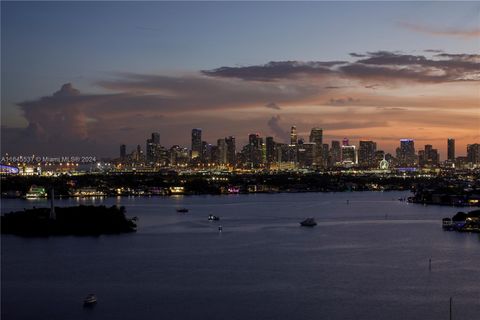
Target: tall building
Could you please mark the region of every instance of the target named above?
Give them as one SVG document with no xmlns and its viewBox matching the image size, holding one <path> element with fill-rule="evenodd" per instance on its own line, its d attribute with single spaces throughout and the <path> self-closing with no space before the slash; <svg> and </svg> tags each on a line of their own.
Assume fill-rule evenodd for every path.
<svg viewBox="0 0 480 320">
<path fill-rule="evenodd" d="M 196 129 L 192 129 L 191 136 L 191 158 L 193 159 L 200 158 L 202 154 L 202 130 L 198 128 L 194 128 Z"/>
<path fill-rule="evenodd" d="M 170 165 L 175 166 L 187 166 L 189 161 L 189 153 L 187 148 L 176 145 L 175 145 L 170 148 L 170 153 L 169 151 L 170 156 L 169 159 Z"/>
<path fill-rule="evenodd" d="M 127 145 L 124 144 L 120 145 L 120 156 L 121 160 L 124 160 L 126 157 L 126 146 Z"/>
<path fill-rule="evenodd" d="M 160 134 L 158 132 L 154 132 L 151 134 L 151 138 L 152 142 L 158 145 L 160 144 Z"/>
<path fill-rule="evenodd" d="M 471 144 L 467 145 L 467 159 L 468 163 L 470 163 L 474 165 L 479 164 L 480 164 L 480 144 L 476 143 L 475 144 Z"/>
<path fill-rule="evenodd" d="M 309 142 L 314 143 L 315 143 L 314 152 L 314 164 L 318 166 L 323 166 L 324 159 L 328 156 L 323 152 L 323 129 L 319 128 L 312 128 L 310 133 Z"/>
<path fill-rule="evenodd" d="M 345 137 L 342 141 L 342 146 L 349 146 L 350 144 L 349 143 L 349 139 Z"/>
<path fill-rule="evenodd" d="M 296 126 L 292 126 L 291 128 L 290 137 L 290 144 L 292 145 L 296 145 L 298 140 L 297 133 L 297 131 Z"/>
<path fill-rule="evenodd" d="M 453 162 L 455 161 L 455 139 L 451 138 L 450 137 L 447 141 L 448 148 L 447 155 L 447 159 Z"/>
<path fill-rule="evenodd" d="M 226 140 L 224 139 L 218 139 L 217 142 L 217 163 L 220 164 L 227 164 L 227 149 Z"/>
<path fill-rule="evenodd" d="M 419 162 L 420 166 L 437 166 L 439 163 L 439 156 L 438 151 L 437 149 L 433 149 L 433 145 L 425 145 L 424 150 L 420 150 L 418 154 Z"/>
<path fill-rule="evenodd" d="M 356 147 L 353 145 L 342 145 L 341 150 L 341 161 L 343 165 L 354 165 L 358 163 L 357 158 Z"/>
<path fill-rule="evenodd" d="M 276 162 L 276 153 L 275 142 L 273 137 L 266 137 L 266 161 L 269 165 Z"/>
<path fill-rule="evenodd" d="M 258 134 L 250 134 L 249 137 L 249 142 L 247 151 L 248 155 L 247 154 L 248 161 L 253 168 L 259 168 L 263 163 L 263 154 L 262 150 L 263 140 Z"/>
<path fill-rule="evenodd" d="M 299 167 L 304 168 L 309 168 L 313 166 L 314 165 L 315 155 L 315 151 L 316 143 L 312 142 L 307 143 L 299 144 L 297 148 L 297 160 Z"/>
<path fill-rule="evenodd" d="M 215 150 L 216 150 L 213 145 L 205 141 L 202 141 L 202 151 L 200 156 L 198 160 L 199 160 L 204 163 L 208 164 L 209 163 L 213 163 L 217 162 L 217 155 Z"/>
<path fill-rule="evenodd" d="M 236 154 L 235 137 L 231 136 L 225 138 L 227 153 L 227 163 L 232 166 L 234 166 L 236 162 Z"/>
<path fill-rule="evenodd" d="M 412 139 L 400 139 L 400 146 L 397 150 L 397 158 L 400 166 L 414 166 L 416 162 L 416 157 L 415 153 L 414 140 Z"/>
<path fill-rule="evenodd" d="M 332 140 L 331 143 L 330 155 L 331 161 L 330 165 L 332 166 L 336 164 L 341 162 L 341 150 L 340 141 L 334 140 Z"/>
<path fill-rule="evenodd" d="M 146 140 L 146 159 L 147 163 L 153 163 L 151 164 L 158 162 L 160 153 L 160 134 L 156 132 L 155 132 L 151 134 L 151 138 Z"/>
<path fill-rule="evenodd" d="M 322 146 L 322 163 L 317 163 L 317 166 L 321 166 L 324 167 L 329 166 L 329 160 L 330 156 L 329 149 L 329 145 L 326 143 L 325 142 Z"/>
<path fill-rule="evenodd" d="M 372 141 L 360 141 L 359 144 L 358 157 L 358 161 L 361 166 L 370 167 L 377 166 L 377 163 L 375 161 L 376 143 Z"/>
</svg>

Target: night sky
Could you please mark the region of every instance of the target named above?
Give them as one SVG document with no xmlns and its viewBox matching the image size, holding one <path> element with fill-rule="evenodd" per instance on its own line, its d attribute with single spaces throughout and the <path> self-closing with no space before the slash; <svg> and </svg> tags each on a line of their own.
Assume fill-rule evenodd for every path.
<svg viewBox="0 0 480 320">
<path fill-rule="evenodd" d="M 215 143 L 218 138 L 233 135 L 237 137 L 237 148 L 246 142 L 248 134 L 254 132 L 286 143 L 290 125 L 296 125 L 300 136 L 307 139 L 311 127 L 323 127 L 325 142 L 346 137 L 355 144 L 361 139 L 378 141 L 378 148 L 393 153 L 401 138 L 414 138 L 417 150 L 427 143 L 439 149 L 444 160 L 447 137 L 456 138 L 457 155 L 465 154 L 467 143 L 479 143 L 480 136 L 480 4 L 476 2 L 308 2 L 301 3 L 273 2 L 7 2 L 1 1 L 1 8 L 1 153 L 28 154 L 117 156 L 119 145 L 125 143 L 130 151 L 137 143 L 143 145 L 152 131 L 160 132 L 162 145 L 190 145 L 191 128 L 203 128 L 203 140 Z"/>
</svg>

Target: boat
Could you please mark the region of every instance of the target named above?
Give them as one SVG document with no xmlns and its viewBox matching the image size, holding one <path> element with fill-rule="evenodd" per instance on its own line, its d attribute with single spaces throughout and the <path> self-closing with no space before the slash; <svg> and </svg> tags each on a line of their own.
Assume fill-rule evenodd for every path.
<svg viewBox="0 0 480 320">
<path fill-rule="evenodd" d="M 47 197 L 47 193 L 44 187 L 33 185 L 32 185 L 27 193 L 26 192 L 25 198 L 28 199 L 36 199 L 45 198 Z"/>
<path fill-rule="evenodd" d="M 189 210 L 186 208 L 180 208 L 176 210 L 178 213 L 187 213 Z"/>
<path fill-rule="evenodd" d="M 95 295 L 96 294 L 89 294 L 85 297 L 84 302 L 84 306 L 89 306 L 93 305 L 97 303 L 97 299 Z"/>
<path fill-rule="evenodd" d="M 212 214 L 211 213 L 208 217 L 208 220 L 211 221 L 217 221 L 221 219 L 219 217 Z"/>
<path fill-rule="evenodd" d="M 314 218 L 308 218 L 303 221 L 299 223 L 301 224 L 299 225 L 304 226 L 312 227 L 317 225 L 316 220 L 315 222 Z"/>
</svg>

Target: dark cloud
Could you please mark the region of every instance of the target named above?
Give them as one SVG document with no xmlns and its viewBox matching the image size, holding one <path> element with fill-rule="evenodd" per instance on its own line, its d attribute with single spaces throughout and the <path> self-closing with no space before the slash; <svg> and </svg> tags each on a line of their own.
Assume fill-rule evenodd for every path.
<svg viewBox="0 0 480 320">
<path fill-rule="evenodd" d="M 327 80 L 337 77 L 341 77 L 347 79 L 352 78 L 363 81 L 389 80 L 394 81 L 427 82 L 433 83 L 472 80 L 480 80 L 480 59 L 478 54 L 456 54 L 440 53 L 431 58 L 420 55 L 410 55 L 399 52 L 377 51 L 364 54 L 350 53 L 358 60 L 348 63 L 344 61 L 302 62 L 296 61 L 270 62 L 264 65 L 240 67 L 223 67 L 202 73 L 211 77 L 235 78 L 252 81 L 275 82 L 283 80 L 293 80 L 301 78 L 322 78 Z M 334 85 L 327 88 L 334 88 Z"/>
<path fill-rule="evenodd" d="M 277 110 L 281 110 L 281 109 L 279 105 L 273 102 L 269 102 L 271 103 L 268 103 L 264 106 L 267 108 Z"/>
<path fill-rule="evenodd" d="M 256 66 L 234 67 L 223 67 L 212 70 L 204 70 L 202 73 L 209 76 L 231 78 L 237 78 L 252 81 L 273 81 L 288 78 L 294 78 L 304 76 L 324 76 L 334 72 L 332 67 L 347 63 L 344 61 L 329 61 L 325 62 L 317 61 L 308 62 L 294 61 L 281 61 L 279 62 L 270 62 L 264 65 Z"/>
<path fill-rule="evenodd" d="M 351 52 L 353 53 L 349 53 L 350 56 L 358 58 L 365 57 L 367 56 L 363 54 L 361 54 L 355 53 Z"/>
<path fill-rule="evenodd" d="M 425 50 L 424 51 L 424 52 L 433 53 L 442 53 L 445 51 L 438 49 L 427 49 Z"/>
<path fill-rule="evenodd" d="M 267 124 L 274 136 L 282 141 L 287 141 L 289 137 L 289 133 L 283 129 L 282 128 L 280 124 L 281 119 L 280 115 L 277 115 L 272 117 L 268 120 Z"/>
</svg>

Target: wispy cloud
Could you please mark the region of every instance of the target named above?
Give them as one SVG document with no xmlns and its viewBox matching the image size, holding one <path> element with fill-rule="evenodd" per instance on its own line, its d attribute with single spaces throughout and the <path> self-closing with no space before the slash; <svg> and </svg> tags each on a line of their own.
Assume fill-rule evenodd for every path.
<svg viewBox="0 0 480 320">
<path fill-rule="evenodd" d="M 409 22 L 399 22 L 399 25 L 404 28 L 417 32 L 433 35 L 440 36 L 447 36 L 469 38 L 473 38 L 480 37 L 480 27 L 477 27 L 468 29 L 446 28 L 439 28 L 428 26 L 418 24 Z"/>
</svg>

